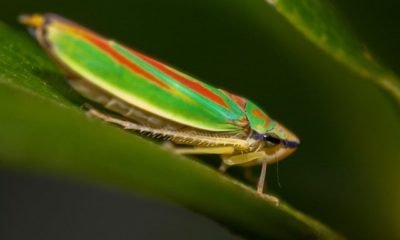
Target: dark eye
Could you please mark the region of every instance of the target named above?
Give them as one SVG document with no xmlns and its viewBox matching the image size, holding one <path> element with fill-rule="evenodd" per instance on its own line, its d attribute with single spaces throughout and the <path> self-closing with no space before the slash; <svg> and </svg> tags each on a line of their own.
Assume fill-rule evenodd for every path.
<svg viewBox="0 0 400 240">
<path fill-rule="evenodd" d="M 279 144 L 283 141 L 282 140 L 276 137 L 269 135 L 264 135 L 263 138 L 266 143 L 272 146 L 274 146 Z"/>
</svg>

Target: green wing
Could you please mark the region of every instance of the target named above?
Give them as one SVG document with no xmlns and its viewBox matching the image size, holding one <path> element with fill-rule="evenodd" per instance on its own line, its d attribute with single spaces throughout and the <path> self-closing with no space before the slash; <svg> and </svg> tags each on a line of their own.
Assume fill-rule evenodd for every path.
<svg viewBox="0 0 400 240">
<path fill-rule="evenodd" d="M 42 28 L 42 40 L 56 59 L 69 69 L 108 93 L 119 98 L 129 104 L 161 117 L 189 126 L 200 129 L 212 131 L 240 131 L 248 123 L 242 108 L 230 94 L 199 81 L 168 66 L 115 42 L 107 40 L 92 32 L 78 25 L 49 13 L 45 17 L 45 23 Z"/>
</svg>

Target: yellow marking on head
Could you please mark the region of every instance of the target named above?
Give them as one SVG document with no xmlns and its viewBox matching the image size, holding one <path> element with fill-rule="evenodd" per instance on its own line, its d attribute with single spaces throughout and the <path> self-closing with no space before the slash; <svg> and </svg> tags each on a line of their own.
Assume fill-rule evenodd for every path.
<svg viewBox="0 0 400 240">
<path fill-rule="evenodd" d="M 30 15 L 20 15 L 19 17 L 19 21 L 23 24 L 32 27 L 38 28 L 42 26 L 44 22 L 44 18 L 43 15 L 39 14 L 34 14 Z"/>
</svg>

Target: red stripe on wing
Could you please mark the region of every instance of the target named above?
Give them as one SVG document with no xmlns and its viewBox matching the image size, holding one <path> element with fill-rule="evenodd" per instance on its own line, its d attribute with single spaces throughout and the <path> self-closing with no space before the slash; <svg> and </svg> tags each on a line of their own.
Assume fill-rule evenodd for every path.
<svg viewBox="0 0 400 240">
<path fill-rule="evenodd" d="M 153 59 L 138 52 L 128 49 L 130 51 L 141 58 L 145 61 L 165 74 L 178 81 L 184 85 L 188 87 L 194 91 L 220 105 L 228 109 L 229 109 L 229 107 L 225 100 L 216 94 L 199 83 L 191 80 L 181 75 L 176 73 L 168 68 L 167 66 Z"/>
<path fill-rule="evenodd" d="M 109 42 L 92 33 L 76 28 L 71 28 L 71 30 L 78 34 L 101 49 L 105 52 L 109 54 L 117 61 L 121 64 L 127 67 L 133 72 L 136 74 L 140 75 L 158 85 L 166 89 L 170 89 L 170 86 L 165 83 L 151 74 L 147 72 L 134 63 L 129 59 L 119 53 L 110 46 Z"/>
</svg>

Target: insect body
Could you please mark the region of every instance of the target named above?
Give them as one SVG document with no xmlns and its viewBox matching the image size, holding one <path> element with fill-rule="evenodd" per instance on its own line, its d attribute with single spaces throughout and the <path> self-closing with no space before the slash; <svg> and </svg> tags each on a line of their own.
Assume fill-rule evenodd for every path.
<svg viewBox="0 0 400 240">
<path fill-rule="evenodd" d="M 272 119 L 250 100 L 213 87 L 123 45 L 106 39 L 91 31 L 77 24 L 53 14 L 21 16 L 20 21 L 28 26 L 38 41 L 51 56 L 63 69 L 70 84 L 82 95 L 116 113 L 117 118 L 93 109 L 88 110 L 94 115 L 104 120 L 118 124 L 126 128 L 168 138 L 177 145 L 176 151 L 183 154 L 218 154 L 222 156 L 224 166 L 248 166 L 262 164 L 262 169 L 257 192 L 262 193 L 267 164 L 282 160 L 297 148 L 299 141 L 294 134 Z"/>
</svg>

